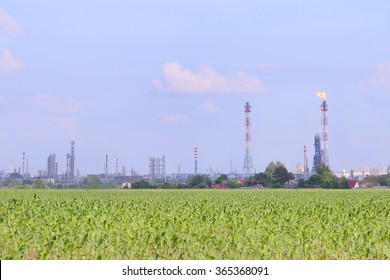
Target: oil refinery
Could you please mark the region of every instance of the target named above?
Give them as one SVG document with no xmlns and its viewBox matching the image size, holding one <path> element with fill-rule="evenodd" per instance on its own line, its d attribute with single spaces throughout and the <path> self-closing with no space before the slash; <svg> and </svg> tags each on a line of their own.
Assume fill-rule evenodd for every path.
<svg viewBox="0 0 390 280">
<path fill-rule="evenodd" d="M 243 156 L 244 160 L 242 172 L 234 171 L 231 163 L 230 172 L 222 172 L 210 169 L 203 173 L 199 169 L 199 151 L 198 146 L 195 146 L 193 151 L 194 165 L 194 172 L 182 172 L 179 164 L 177 173 L 167 173 L 166 164 L 167 160 L 165 154 L 160 157 L 149 156 L 148 174 L 141 174 L 132 168 L 128 171 L 127 166 L 122 166 L 122 172 L 119 172 L 119 159 L 115 158 L 114 168 L 110 169 L 109 166 L 110 158 L 108 154 L 105 155 L 103 172 L 96 174 L 104 183 L 115 182 L 124 182 L 138 180 L 147 180 L 155 184 L 170 182 L 184 183 L 194 176 L 199 175 L 206 175 L 213 179 L 217 178 L 222 173 L 226 174 L 233 179 L 247 179 L 256 174 L 252 157 L 252 107 L 250 103 L 246 102 L 244 106 L 244 151 Z M 77 168 L 76 153 L 76 146 L 75 141 L 70 141 L 70 152 L 66 154 L 65 170 L 60 172 L 56 153 L 50 153 L 47 158 L 47 162 L 46 169 L 39 170 L 37 174 L 32 175 L 29 171 L 29 159 L 25 151 L 22 155 L 21 167 L 15 168 L 14 161 L 10 161 L 10 167 L 9 171 L 0 171 L 0 179 L 2 180 L 11 176 L 11 174 L 19 174 L 21 179 L 34 179 L 39 178 L 44 180 L 48 183 L 55 183 L 76 184 L 80 182 L 83 177 Z M 319 90 L 316 94 L 322 101 L 320 105 L 321 117 L 321 133 L 315 132 L 313 144 L 314 148 L 314 152 L 312 156 L 313 161 L 310 169 L 309 164 L 309 159 L 307 145 L 303 145 L 303 164 L 297 163 L 292 170 L 296 179 L 308 179 L 311 175 L 316 173 L 316 168 L 320 163 L 331 168 L 329 159 L 328 140 L 328 112 L 327 93 Z M 334 174 L 339 177 L 358 179 L 362 179 L 369 175 L 377 176 L 390 173 L 390 166 L 383 164 L 382 168 L 374 167 L 355 167 L 348 170 L 334 171 Z M 288 170 L 288 164 L 284 165 Z M 255 144 L 259 142 L 256 138 Z"/>
</svg>

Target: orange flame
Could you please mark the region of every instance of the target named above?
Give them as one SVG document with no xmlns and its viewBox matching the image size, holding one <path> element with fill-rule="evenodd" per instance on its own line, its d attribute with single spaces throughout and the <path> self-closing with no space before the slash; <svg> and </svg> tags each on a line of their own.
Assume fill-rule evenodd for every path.
<svg viewBox="0 0 390 280">
<path fill-rule="evenodd" d="M 324 100 L 326 100 L 327 95 L 326 92 L 324 92 L 318 91 L 316 94 L 318 97 Z"/>
</svg>

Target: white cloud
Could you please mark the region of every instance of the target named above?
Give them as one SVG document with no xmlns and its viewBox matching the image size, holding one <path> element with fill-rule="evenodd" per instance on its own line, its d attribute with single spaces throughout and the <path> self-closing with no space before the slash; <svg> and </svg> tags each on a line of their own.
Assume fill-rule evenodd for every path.
<svg viewBox="0 0 390 280">
<path fill-rule="evenodd" d="M 185 124 L 190 122 L 190 120 L 188 116 L 184 114 L 176 113 L 163 113 L 165 114 L 160 114 L 158 118 L 159 120 L 160 121 L 167 124 Z"/>
<path fill-rule="evenodd" d="M 205 102 L 198 108 L 202 111 L 210 113 L 220 112 L 223 110 L 217 106 L 216 105 L 212 100 L 209 100 Z"/>
<path fill-rule="evenodd" d="M 236 77 L 232 78 L 225 77 L 216 72 L 212 67 L 206 65 L 202 66 L 198 72 L 193 72 L 189 69 L 184 69 L 179 62 L 171 62 L 163 65 L 163 81 L 155 80 L 154 85 L 158 90 L 167 92 L 180 93 L 251 93 L 264 91 L 264 87 L 260 80 L 254 77 L 249 76 L 242 72 L 237 73 Z"/>
<path fill-rule="evenodd" d="M 0 72 L 4 72 L 9 73 L 21 71 L 23 68 L 23 66 L 22 61 L 12 56 L 12 54 L 6 49 L 4 49 L 0 58 Z"/>
<path fill-rule="evenodd" d="M 383 63 L 378 63 L 376 66 L 375 72 L 367 78 L 368 84 L 376 88 L 385 89 L 390 89 L 390 62 L 385 62 Z"/>
<path fill-rule="evenodd" d="M 21 31 L 21 29 L 14 19 L 10 16 L 5 13 L 5 11 L 1 10 L 0 11 L 0 30 L 1 30 L 7 33 L 13 34 L 20 33 Z"/>
</svg>

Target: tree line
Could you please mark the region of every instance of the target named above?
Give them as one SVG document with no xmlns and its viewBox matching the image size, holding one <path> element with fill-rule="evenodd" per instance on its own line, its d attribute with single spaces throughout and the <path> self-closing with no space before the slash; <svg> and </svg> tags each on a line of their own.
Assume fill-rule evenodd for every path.
<svg viewBox="0 0 390 280">
<path fill-rule="evenodd" d="M 283 188 L 290 185 L 291 187 L 304 188 L 344 189 L 348 189 L 349 185 L 348 181 L 345 177 L 340 178 L 336 177 L 332 172 L 329 167 L 322 163 L 318 164 L 315 168 L 315 173 L 310 176 L 307 180 L 300 179 L 291 184 L 295 177 L 293 173 L 289 172 L 282 162 L 278 161 L 272 161 L 267 166 L 265 170 L 250 177 L 245 182 L 236 180 L 230 180 L 226 174 L 221 174 L 213 183 L 209 176 L 203 175 L 196 175 L 191 177 L 187 183 L 165 183 L 155 184 L 147 180 L 141 180 L 132 182 L 131 189 L 153 189 L 157 188 L 164 189 L 176 189 L 197 188 L 202 189 L 211 188 L 212 184 L 220 184 L 232 188 L 238 188 L 253 185 L 260 185 L 266 188 Z M 122 186 L 117 183 L 103 183 L 97 175 L 90 175 L 84 178 L 79 184 L 47 183 L 40 179 L 33 180 L 24 178 L 19 173 L 11 173 L 9 177 L 2 180 L 1 185 L 4 187 L 44 189 L 45 188 L 62 189 L 68 188 L 95 189 L 119 188 Z M 375 186 L 379 185 L 384 186 L 390 186 L 390 174 L 378 176 L 367 176 L 360 182 Z"/>
</svg>

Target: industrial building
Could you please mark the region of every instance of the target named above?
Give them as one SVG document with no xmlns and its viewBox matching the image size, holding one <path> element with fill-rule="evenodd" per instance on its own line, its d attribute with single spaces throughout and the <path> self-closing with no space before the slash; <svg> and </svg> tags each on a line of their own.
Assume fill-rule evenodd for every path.
<svg viewBox="0 0 390 280">
<path fill-rule="evenodd" d="M 325 92 L 318 91 L 316 95 L 322 99 L 321 108 L 322 115 L 321 122 L 322 127 L 321 140 L 319 134 L 316 134 L 314 138 L 314 144 L 315 150 L 313 159 L 313 163 L 312 172 L 315 172 L 316 168 L 318 164 L 322 163 L 329 167 L 328 144 L 328 134 L 327 130 L 328 124 L 328 118 L 327 114 L 328 110 L 328 105 L 326 101 L 327 95 Z"/>
<path fill-rule="evenodd" d="M 71 152 L 66 155 L 67 161 L 67 166 L 66 170 L 65 177 L 67 183 L 74 183 L 75 181 L 75 141 L 71 141 Z"/>
<path fill-rule="evenodd" d="M 56 182 L 58 179 L 58 163 L 56 160 L 56 154 L 54 153 L 52 154 L 50 154 L 47 160 L 47 178 L 51 180 L 52 182 Z"/>
<path fill-rule="evenodd" d="M 149 157 L 149 180 L 150 180 L 155 183 L 158 182 L 165 182 L 166 180 L 166 172 L 165 157 L 163 154 L 161 158 L 157 157 Z"/>
<path fill-rule="evenodd" d="M 314 155 L 313 162 L 312 172 L 315 172 L 316 168 L 316 166 L 322 162 L 321 147 L 320 137 L 317 133 L 314 138 L 314 143 L 315 151 Z"/>
</svg>

